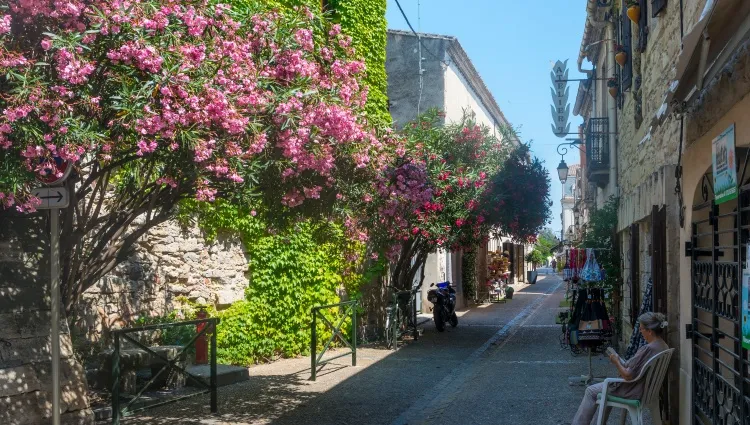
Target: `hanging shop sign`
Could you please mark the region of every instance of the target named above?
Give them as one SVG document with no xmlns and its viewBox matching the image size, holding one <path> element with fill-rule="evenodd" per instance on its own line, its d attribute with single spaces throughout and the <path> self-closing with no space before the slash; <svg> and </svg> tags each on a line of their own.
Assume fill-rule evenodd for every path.
<svg viewBox="0 0 750 425">
<path fill-rule="evenodd" d="M 551 73 L 552 86 L 551 91 L 553 104 L 551 106 L 552 120 L 553 118 L 552 129 L 553 133 L 558 137 L 563 138 L 570 132 L 570 124 L 568 120 L 570 113 L 570 106 L 568 102 L 569 96 L 569 88 L 567 84 L 569 71 L 567 67 L 567 58 L 564 62 L 557 60 Z"/>
<path fill-rule="evenodd" d="M 733 123 L 729 128 L 713 140 L 712 145 L 713 183 L 714 183 L 715 203 L 717 205 L 736 198 L 738 193 L 737 184 L 736 156 L 735 151 L 735 127 Z"/>
</svg>

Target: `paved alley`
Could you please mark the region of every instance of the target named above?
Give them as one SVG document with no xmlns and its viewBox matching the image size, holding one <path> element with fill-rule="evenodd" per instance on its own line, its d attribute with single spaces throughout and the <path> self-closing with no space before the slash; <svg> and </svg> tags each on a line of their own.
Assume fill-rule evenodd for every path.
<svg viewBox="0 0 750 425">
<path fill-rule="evenodd" d="M 512 301 L 502 304 L 483 305 L 461 313 L 458 326 L 437 334 L 431 323 L 426 323 L 423 337 L 393 352 L 382 349 L 364 348 L 359 351 L 358 367 L 351 367 L 347 357 L 323 368 L 316 382 L 309 382 L 309 358 L 292 359 L 252 368 L 250 382 L 221 388 L 219 394 L 219 415 L 210 415 L 207 395 L 148 411 L 123 422 L 143 424 L 259 424 L 282 425 L 317 424 L 407 425 L 430 424 L 565 424 L 570 422 L 583 395 L 584 387 L 568 385 L 568 377 L 587 373 L 589 361 L 585 355 L 574 356 L 559 346 L 560 326 L 553 323 L 566 286 L 557 276 L 542 276 L 536 285 L 520 285 Z M 593 366 L 596 377 L 615 373 L 604 357 L 594 357 Z M 614 414 L 611 423 L 616 423 Z"/>
</svg>

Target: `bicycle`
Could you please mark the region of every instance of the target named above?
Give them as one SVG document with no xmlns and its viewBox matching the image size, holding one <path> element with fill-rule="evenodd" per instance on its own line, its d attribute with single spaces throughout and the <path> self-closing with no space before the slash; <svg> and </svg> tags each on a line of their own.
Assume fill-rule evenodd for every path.
<svg viewBox="0 0 750 425">
<path fill-rule="evenodd" d="M 386 308 L 386 318 L 385 333 L 386 347 L 389 349 L 397 349 L 398 339 L 412 330 L 414 339 L 418 340 L 418 333 L 416 319 L 416 294 L 421 286 L 421 283 L 410 290 L 397 291 L 393 286 L 388 286 L 392 291 L 391 300 Z"/>
</svg>

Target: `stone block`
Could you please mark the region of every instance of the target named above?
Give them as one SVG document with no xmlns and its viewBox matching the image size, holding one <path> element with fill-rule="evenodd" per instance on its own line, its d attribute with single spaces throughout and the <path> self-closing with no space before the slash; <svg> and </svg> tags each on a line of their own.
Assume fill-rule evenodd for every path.
<svg viewBox="0 0 750 425">
<path fill-rule="evenodd" d="M 22 285 L 7 287 L 3 287 L 2 279 L 0 276 L 0 311 L 5 312 L 15 311 L 21 308 L 34 309 L 42 309 L 49 308 L 49 289 L 43 285 L 31 284 L 27 286 Z"/>
<path fill-rule="evenodd" d="M 230 305 L 239 300 L 243 299 L 244 294 L 244 290 L 222 289 L 217 292 L 216 297 L 216 301 L 219 306 L 226 306 Z"/>
<path fill-rule="evenodd" d="M 39 397 L 40 390 L 28 393 L 6 397 L 0 397 L 0 423 L 7 425 L 37 425 L 50 422 L 44 418 L 40 404 Z"/>
<path fill-rule="evenodd" d="M 21 337 L 20 331 L 16 324 L 15 317 L 15 313 L 0 313 L 0 338 L 5 339 L 12 339 Z"/>
<path fill-rule="evenodd" d="M 61 360 L 61 412 L 76 411 L 89 408 L 87 393 L 88 388 L 84 370 L 81 364 L 74 359 Z M 39 381 L 40 380 L 42 389 L 50 388 L 52 384 L 51 379 L 51 362 L 43 362 L 35 365 Z M 51 394 L 48 390 L 39 392 L 40 406 L 45 417 L 50 417 L 52 408 L 51 401 Z"/>
<path fill-rule="evenodd" d="M 7 397 L 41 390 L 41 383 L 38 378 L 36 368 L 31 364 L 8 368 L 0 368 L 0 397 Z"/>
<path fill-rule="evenodd" d="M 10 345 L 4 344 L 0 344 L 0 367 L 5 367 L 18 366 L 29 363 L 49 361 L 51 338 L 47 336 L 41 337 L 26 338 L 10 340 Z M 69 335 L 60 335 L 60 350 L 61 358 L 68 358 L 73 356 L 73 352 L 72 343 Z"/>
<path fill-rule="evenodd" d="M 43 336 L 49 336 L 51 329 L 51 310 L 24 310 L 15 313 L 14 318 L 19 333 L 22 338 L 27 338 Z M 58 319 L 61 332 L 68 333 L 68 325 L 62 312 Z"/>
<path fill-rule="evenodd" d="M 61 425 L 95 425 L 94 416 L 93 412 L 89 409 L 85 409 L 66 413 L 61 415 Z"/>
</svg>

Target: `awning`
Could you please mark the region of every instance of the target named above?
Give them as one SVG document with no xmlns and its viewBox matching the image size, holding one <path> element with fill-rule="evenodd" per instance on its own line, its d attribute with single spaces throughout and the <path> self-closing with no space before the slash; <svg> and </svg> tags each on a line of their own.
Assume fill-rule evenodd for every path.
<svg viewBox="0 0 750 425">
<path fill-rule="evenodd" d="M 677 87 L 667 95 L 666 104 L 671 104 L 673 100 L 684 101 L 688 99 L 695 88 L 702 88 L 708 71 L 723 66 L 732 51 L 737 47 L 737 43 L 750 31 L 750 1 L 744 0 L 709 0 L 705 7 L 700 19 L 682 39 L 682 51 L 678 59 L 676 70 Z"/>
</svg>

